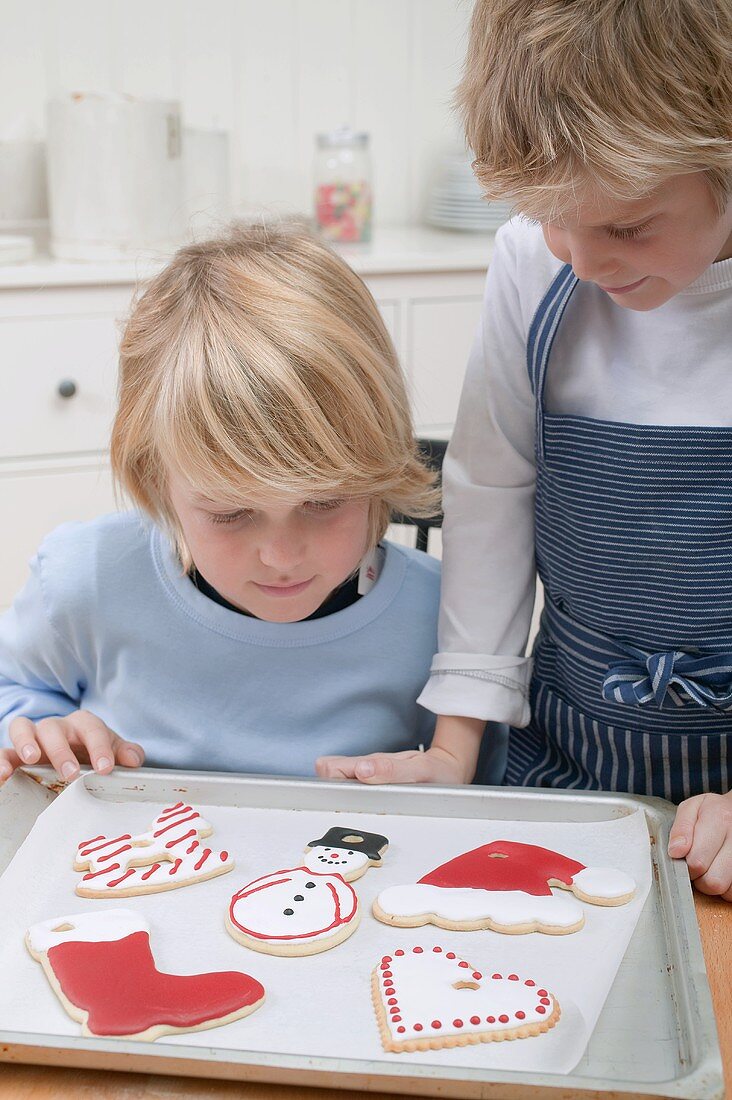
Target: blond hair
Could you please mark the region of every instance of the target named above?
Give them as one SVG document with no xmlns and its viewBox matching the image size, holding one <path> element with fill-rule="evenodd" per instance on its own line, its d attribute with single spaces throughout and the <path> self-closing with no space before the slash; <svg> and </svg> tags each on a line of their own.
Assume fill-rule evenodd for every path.
<svg viewBox="0 0 732 1100">
<path fill-rule="evenodd" d="M 729 0 L 476 0 L 464 73 L 456 94 L 477 175 L 488 197 L 510 197 L 520 211 L 544 220 L 571 200 L 577 186 L 588 184 L 615 199 L 632 199 L 647 195 L 673 175 L 705 171 L 720 213 L 728 201 L 732 171 L 732 5 Z"/>
<path fill-rule="evenodd" d="M 366 497 L 370 503 L 370 535 L 372 546 L 384 535 L 392 510 L 416 517 L 434 514 L 439 508 L 434 476 L 418 456 L 402 373 L 393 347 L 375 303 L 365 285 L 341 259 L 299 226 L 239 225 L 220 238 L 183 247 L 136 302 L 125 328 L 120 351 L 119 401 L 111 441 L 112 467 L 118 486 L 172 534 L 185 567 L 191 560 L 166 490 L 166 467 L 174 466 L 202 493 L 229 506 L 266 497 L 287 500 Z"/>
</svg>

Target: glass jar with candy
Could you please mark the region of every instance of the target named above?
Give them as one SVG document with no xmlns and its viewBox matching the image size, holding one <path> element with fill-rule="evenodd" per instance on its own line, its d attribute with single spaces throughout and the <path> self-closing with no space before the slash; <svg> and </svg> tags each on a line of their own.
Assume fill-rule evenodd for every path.
<svg viewBox="0 0 732 1100">
<path fill-rule="evenodd" d="M 349 127 L 345 126 L 330 132 L 318 134 L 315 161 L 315 221 L 322 235 L 331 241 L 350 242 L 366 242 L 371 240 L 373 210 L 369 134 L 355 132 Z"/>
</svg>

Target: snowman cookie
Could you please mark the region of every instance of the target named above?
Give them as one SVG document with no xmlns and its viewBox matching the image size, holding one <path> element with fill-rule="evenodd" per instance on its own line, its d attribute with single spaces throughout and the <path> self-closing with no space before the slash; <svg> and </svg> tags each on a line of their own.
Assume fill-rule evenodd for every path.
<svg viewBox="0 0 732 1100">
<path fill-rule="evenodd" d="M 306 849 L 304 865 L 263 875 L 248 883 L 231 898 L 226 918 L 226 929 L 239 943 L 254 950 L 270 954 L 291 956 L 310 955 L 331 949 L 356 932 L 360 918 L 358 898 L 348 879 L 357 879 L 372 866 L 378 866 L 388 845 L 387 837 L 354 829 L 332 828 L 321 838 L 310 842 Z"/>
<path fill-rule="evenodd" d="M 578 931 L 584 924 L 584 910 L 576 899 L 597 905 L 614 906 L 629 902 L 637 886 L 627 873 L 611 867 L 590 867 L 559 853 L 534 845 L 503 840 L 498 840 L 462 854 L 426 874 L 416 883 L 388 887 L 379 894 L 373 904 L 373 915 L 382 922 L 402 927 L 418 927 L 429 923 L 454 931 L 488 929 L 505 933 L 526 933 L 537 931 L 549 934 L 564 934 Z M 552 894 L 553 887 L 561 888 L 562 894 Z"/>
<path fill-rule="evenodd" d="M 404 946 L 384 956 L 372 973 L 372 996 L 384 1050 L 398 1052 L 443 1048 L 486 1042 L 527 1038 L 547 1031 L 555 1026 L 560 1016 L 560 1007 L 555 997 L 536 980 L 517 975 L 478 970 L 454 952 L 439 946 Z"/>
</svg>

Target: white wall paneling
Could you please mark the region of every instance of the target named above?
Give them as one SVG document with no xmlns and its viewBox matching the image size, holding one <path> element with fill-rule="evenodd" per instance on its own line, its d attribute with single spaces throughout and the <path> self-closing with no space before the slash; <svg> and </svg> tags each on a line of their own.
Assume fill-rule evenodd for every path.
<svg viewBox="0 0 732 1100">
<path fill-rule="evenodd" d="M 185 126 L 230 130 L 232 198 L 240 211 L 264 207 L 271 213 L 311 210 L 314 133 L 348 122 L 371 133 L 377 222 L 406 224 L 420 221 L 427 188 L 440 155 L 459 146 L 459 127 L 449 104 L 460 71 L 471 0 L 209 0 L 56 0 L 0 0 L 3 21 L 0 39 L 0 136 L 45 132 L 46 97 L 65 91 L 117 91 L 136 95 L 181 99 Z"/>
</svg>

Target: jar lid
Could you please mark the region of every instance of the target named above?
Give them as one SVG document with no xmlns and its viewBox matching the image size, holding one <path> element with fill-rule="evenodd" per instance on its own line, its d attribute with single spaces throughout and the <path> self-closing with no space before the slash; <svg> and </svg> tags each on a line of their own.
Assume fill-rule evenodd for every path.
<svg viewBox="0 0 732 1100">
<path fill-rule="evenodd" d="M 369 134 L 365 132 L 355 132 L 347 125 L 328 132 L 318 133 L 316 136 L 318 147 L 323 148 L 329 148 L 345 146 L 356 147 L 364 147 L 368 145 L 369 139 Z"/>
</svg>

